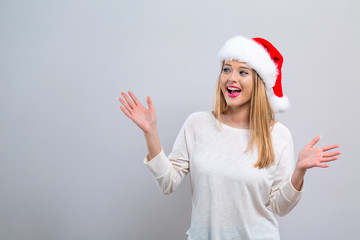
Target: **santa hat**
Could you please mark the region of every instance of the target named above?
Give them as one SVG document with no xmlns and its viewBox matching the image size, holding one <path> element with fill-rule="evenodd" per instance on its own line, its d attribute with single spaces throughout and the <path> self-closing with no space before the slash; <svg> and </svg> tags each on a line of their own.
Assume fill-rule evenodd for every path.
<svg viewBox="0 0 360 240">
<path fill-rule="evenodd" d="M 257 72 L 264 82 L 266 87 L 267 93 L 275 112 L 282 112 L 289 108 L 290 105 L 287 96 L 283 95 L 281 83 L 281 69 L 283 61 L 283 57 L 280 53 L 271 43 L 264 39 L 260 38 L 247 38 L 239 36 L 228 39 L 225 44 L 219 52 L 218 56 L 222 65 L 224 60 L 236 60 L 240 62 L 244 62 Z"/>
</svg>

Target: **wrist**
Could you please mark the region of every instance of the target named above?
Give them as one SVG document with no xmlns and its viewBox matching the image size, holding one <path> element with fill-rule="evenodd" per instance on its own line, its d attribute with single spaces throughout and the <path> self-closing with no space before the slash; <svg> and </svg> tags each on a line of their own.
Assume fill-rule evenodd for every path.
<svg viewBox="0 0 360 240">
<path fill-rule="evenodd" d="M 307 170 L 307 168 L 302 167 L 300 163 L 303 162 L 299 159 L 301 158 L 298 158 L 297 163 L 295 169 L 296 172 L 303 174 L 305 174 Z"/>
<path fill-rule="evenodd" d="M 307 170 L 306 168 L 302 168 L 297 165 L 294 171 L 297 175 L 300 175 L 304 176 Z"/>
<path fill-rule="evenodd" d="M 150 135 L 156 133 L 157 133 L 157 129 L 156 125 L 154 126 L 149 128 L 145 130 L 143 130 L 144 134 L 146 135 Z"/>
<path fill-rule="evenodd" d="M 292 184 L 296 190 L 300 191 L 302 187 L 304 179 L 305 173 L 306 173 L 306 169 L 301 169 L 297 167 L 294 171 L 292 175 L 291 180 Z"/>
<path fill-rule="evenodd" d="M 292 176 L 292 180 L 299 183 L 300 182 L 302 182 L 307 170 L 308 169 L 304 169 L 297 167 L 296 167 L 294 171 Z"/>
</svg>

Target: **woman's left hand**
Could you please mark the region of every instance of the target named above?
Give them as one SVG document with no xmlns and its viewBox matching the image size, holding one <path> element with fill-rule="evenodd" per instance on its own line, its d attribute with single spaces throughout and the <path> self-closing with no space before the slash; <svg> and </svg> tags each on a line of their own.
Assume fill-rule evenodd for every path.
<svg viewBox="0 0 360 240">
<path fill-rule="evenodd" d="M 333 144 L 335 145 L 331 145 L 320 147 L 314 147 L 315 144 L 320 140 L 320 136 L 317 136 L 299 152 L 297 165 L 296 167 L 301 170 L 304 170 L 309 169 L 315 167 L 328 168 L 329 166 L 328 164 L 324 164 L 324 162 L 326 162 L 333 161 L 338 159 L 337 155 L 339 155 L 342 153 L 339 151 L 326 152 L 328 151 L 339 147 L 339 145 Z"/>
<path fill-rule="evenodd" d="M 299 191 L 302 187 L 303 183 L 303 179 L 307 169 L 315 167 L 328 168 L 329 165 L 323 163 L 326 162 L 333 161 L 338 159 L 337 155 L 339 155 L 342 153 L 340 151 L 326 152 L 327 151 L 338 147 L 340 146 L 335 144 L 321 147 L 314 147 L 315 144 L 320 140 L 320 136 L 317 136 L 299 152 L 297 164 L 292 176 L 291 181 L 293 186 Z"/>
</svg>

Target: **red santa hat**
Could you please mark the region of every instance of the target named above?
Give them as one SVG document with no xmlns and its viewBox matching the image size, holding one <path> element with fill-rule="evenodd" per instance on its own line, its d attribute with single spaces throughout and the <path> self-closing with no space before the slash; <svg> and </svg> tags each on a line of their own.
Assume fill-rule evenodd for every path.
<svg viewBox="0 0 360 240">
<path fill-rule="evenodd" d="M 282 112 L 289 108 L 290 106 L 287 96 L 283 95 L 281 81 L 281 69 L 283 62 L 283 58 L 279 51 L 269 42 L 267 40 L 260 38 L 247 38 L 240 36 L 236 36 L 227 40 L 221 49 L 218 54 L 221 64 L 222 64 L 224 60 L 236 60 L 240 62 L 244 62 L 258 73 L 264 82 L 266 87 L 268 96 L 275 112 Z"/>
</svg>

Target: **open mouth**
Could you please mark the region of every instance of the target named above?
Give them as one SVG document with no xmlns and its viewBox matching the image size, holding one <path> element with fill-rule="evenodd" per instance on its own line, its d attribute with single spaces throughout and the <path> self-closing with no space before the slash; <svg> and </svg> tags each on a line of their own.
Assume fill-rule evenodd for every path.
<svg viewBox="0 0 360 240">
<path fill-rule="evenodd" d="M 241 89 L 230 87 L 228 87 L 226 88 L 229 93 L 232 94 L 237 92 L 240 93 L 241 91 Z"/>
<path fill-rule="evenodd" d="M 231 87 L 230 87 L 225 88 L 227 89 L 228 96 L 231 97 L 237 97 L 239 95 L 242 90 L 237 88 Z"/>
</svg>

